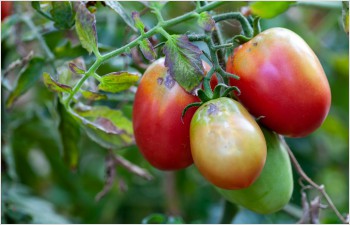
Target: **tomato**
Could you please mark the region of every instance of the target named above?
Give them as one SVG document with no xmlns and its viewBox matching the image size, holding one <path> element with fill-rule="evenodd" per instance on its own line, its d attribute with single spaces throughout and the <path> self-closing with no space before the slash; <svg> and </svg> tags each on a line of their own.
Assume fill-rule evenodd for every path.
<svg viewBox="0 0 350 225">
<path fill-rule="evenodd" d="M 2 21 L 11 14 L 12 8 L 12 2 L 10 1 L 1 1 L 1 21 Z"/>
<path fill-rule="evenodd" d="M 136 93 L 133 109 L 133 126 L 136 143 L 144 157 L 155 167 L 162 170 L 175 170 L 185 168 L 193 163 L 190 147 L 189 132 L 190 122 L 196 108 L 191 108 L 186 112 L 182 123 L 181 115 L 184 108 L 191 103 L 200 101 L 197 97 L 188 93 L 167 73 L 167 69 L 164 65 L 164 58 L 161 58 L 150 65 L 143 75 Z M 210 66 L 203 64 L 204 68 L 208 70 Z"/>
<path fill-rule="evenodd" d="M 190 129 L 191 150 L 194 162 L 199 171 L 208 181 L 217 186 L 226 189 L 239 189 L 247 187 L 253 183 L 259 176 L 263 168 L 266 158 L 266 143 L 262 132 L 260 128 L 253 118 L 243 106 L 239 103 L 229 98 L 223 97 L 206 102 L 197 110 L 192 119 Z"/>
<path fill-rule="evenodd" d="M 289 30 L 282 28 L 273 28 L 260 33 L 251 40 L 235 49 L 234 55 L 229 57 L 226 67 L 228 72 L 238 75 L 241 78 L 238 80 L 230 79 L 230 84 L 239 88 L 241 93 L 238 97 L 239 101 L 256 117 L 261 117 L 260 122 L 266 126 L 280 134 L 291 137 L 302 137 L 308 135 L 320 126 L 326 118 L 330 107 L 331 99 L 330 87 L 323 69 L 317 57 L 301 37 Z"/>
<path fill-rule="evenodd" d="M 218 188 L 217 189 L 223 196 L 223 197 L 229 201 L 243 206 L 248 209 L 261 214 L 267 214 L 276 212 L 285 206 L 290 200 L 293 190 L 293 178 L 290 159 L 288 155 L 287 150 L 280 140 L 277 134 L 266 129 L 262 129 L 267 143 L 267 157 L 265 165 L 260 176 L 252 185 L 247 188 L 239 190 L 226 190 Z"/>
</svg>

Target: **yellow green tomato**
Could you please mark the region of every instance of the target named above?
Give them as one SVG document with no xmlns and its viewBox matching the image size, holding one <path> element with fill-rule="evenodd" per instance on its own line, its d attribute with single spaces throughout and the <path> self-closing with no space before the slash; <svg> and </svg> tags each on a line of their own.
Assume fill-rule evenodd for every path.
<svg viewBox="0 0 350 225">
<path fill-rule="evenodd" d="M 242 105 L 230 98 L 222 97 L 204 103 L 196 112 L 191 120 L 190 129 L 190 139 L 191 151 L 194 162 L 199 171 L 208 181 L 217 186 L 226 189 L 238 189 L 245 188 L 252 184 L 259 176 L 263 168 L 266 158 L 266 143 L 262 131 L 254 119 Z"/>
<path fill-rule="evenodd" d="M 293 179 L 290 160 L 286 148 L 281 142 L 277 134 L 274 133 L 265 129 L 262 129 L 264 133 L 267 144 L 267 159 L 263 170 L 260 176 L 250 187 L 239 190 L 226 190 L 218 188 L 217 189 L 222 196 L 229 201 L 261 214 L 267 214 L 276 212 L 285 206 L 290 200 L 293 189 Z"/>
</svg>

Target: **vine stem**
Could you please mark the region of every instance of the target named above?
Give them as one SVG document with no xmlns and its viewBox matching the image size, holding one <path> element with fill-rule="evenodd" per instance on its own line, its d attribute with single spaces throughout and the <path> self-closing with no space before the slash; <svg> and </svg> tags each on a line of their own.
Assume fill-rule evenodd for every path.
<svg viewBox="0 0 350 225">
<path fill-rule="evenodd" d="M 338 210 L 325 190 L 325 189 L 324 185 L 319 185 L 316 183 L 307 175 L 306 174 L 302 168 L 291 150 L 285 141 L 285 139 L 281 136 L 279 136 L 280 139 L 282 143 L 286 148 L 290 157 L 291 160 L 296 170 L 301 177 L 306 181 L 314 188 L 318 190 L 325 198 L 327 202 L 331 208 L 342 222 L 343 223 L 348 223 Z"/>
<path fill-rule="evenodd" d="M 97 54 L 95 62 L 78 82 L 73 88 L 72 91 L 67 98 L 64 103 L 67 109 L 69 105 L 75 94 L 79 91 L 81 87 L 88 77 L 94 75 L 96 70 L 98 69 L 100 65 L 111 58 L 120 54 L 133 47 L 137 46 L 139 41 L 145 38 L 148 38 L 160 31 L 164 31 L 164 28 L 169 27 L 193 18 L 197 18 L 198 14 L 205 11 L 211 10 L 225 3 L 220 1 L 214 1 L 202 7 L 197 8 L 193 11 L 172 19 L 164 21 L 159 21 L 158 24 L 147 32 L 142 34 L 132 41 L 126 45 L 122 47 L 110 52 L 105 54 L 106 55 L 101 55 Z"/>
</svg>

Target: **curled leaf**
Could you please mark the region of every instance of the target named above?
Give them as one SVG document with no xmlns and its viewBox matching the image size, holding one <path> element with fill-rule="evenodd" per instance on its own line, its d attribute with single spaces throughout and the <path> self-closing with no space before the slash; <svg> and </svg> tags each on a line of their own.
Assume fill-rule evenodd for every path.
<svg viewBox="0 0 350 225">
<path fill-rule="evenodd" d="M 70 86 L 56 82 L 48 73 L 44 72 L 43 75 L 43 81 L 46 87 L 48 87 L 51 91 L 58 92 L 66 92 L 70 93 L 72 92 L 72 88 Z"/>
<path fill-rule="evenodd" d="M 165 65 L 168 69 L 169 74 L 189 93 L 195 93 L 199 87 L 201 82 L 204 77 L 204 70 L 202 62 L 200 58 L 202 52 L 197 46 L 193 44 L 189 41 L 187 36 L 183 35 L 181 36 L 173 35 L 171 39 L 167 40 L 163 49 L 165 56 Z"/>
<path fill-rule="evenodd" d="M 134 23 L 131 17 L 130 16 L 119 2 L 115 1 L 105 1 L 106 5 L 113 9 L 116 13 L 118 13 L 121 17 L 127 24 L 127 25 L 135 31 L 137 31 L 137 30 L 134 25 Z"/>
<path fill-rule="evenodd" d="M 95 15 L 89 12 L 89 11 L 84 4 L 80 4 L 76 13 L 76 30 L 82 45 L 89 53 L 94 52 L 95 54 L 98 52 L 97 41 L 96 26 L 96 22 Z"/>
<path fill-rule="evenodd" d="M 200 13 L 198 20 L 199 26 L 203 28 L 204 30 L 209 32 L 214 30 L 215 28 L 215 22 L 211 16 L 208 12 L 204 12 Z"/>
<path fill-rule="evenodd" d="M 286 11 L 289 7 L 290 5 L 295 3 L 295 1 L 283 2 L 275 2 L 261 1 L 257 1 L 259 2 L 254 2 L 251 4 L 250 5 L 251 13 L 262 18 L 272 18 L 277 16 L 281 14 Z"/>
<path fill-rule="evenodd" d="M 134 74 L 127 72 L 114 72 L 109 74 L 108 74 L 101 77 L 100 84 L 98 85 L 98 89 L 104 91 L 114 93 L 118 92 L 123 91 L 129 88 L 133 85 L 139 80 L 140 76 L 136 74 Z"/>
<path fill-rule="evenodd" d="M 80 68 L 75 64 L 71 62 L 70 64 L 69 62 L 69 67 L 72 72 L 76 74 L 84 74 L 85 72 L 84 70 Z"/>
<path fill-rule="evenodd" d="M 93 100 L 94 101 L 107 99 L 107 96 L 104 94 L 93 92 L 85 90 L 80 90 L 81 94 L 82 92 L 83 97 L 89 100 Z"/>
<path fill-rule="evenodd" d="M 146 38 L 139 42 L 139 47 L 142 53 L 147 60 L 152 61 L 157 57 L 157 55 L 155 51 L 153 46 L 149 40 Z"/>
</svg>

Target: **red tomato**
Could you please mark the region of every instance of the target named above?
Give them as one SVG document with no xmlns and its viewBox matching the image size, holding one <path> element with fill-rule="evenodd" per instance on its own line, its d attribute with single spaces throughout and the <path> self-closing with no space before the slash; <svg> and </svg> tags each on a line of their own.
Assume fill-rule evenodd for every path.
<svg viewBox="0 0 350 225">
<path fill-rule="evenodd" d="M 1 1 L 1 21 L 2 21 L 11 14 L 12 8 L 12 2 L 10 1 Z"/>
<path fill-rule="evenodd" d="M 190 129 L 191 150 L 195 165 L 203 176 L 210 182 L 216 186 L 226 189 L 241 189 L 250 186 L 259 176 L 264 166 L 266 158 L 266 144 L 264 136 L 259 126 L 254 119 L 240 103 L 229 98 L 223 97 L 205 103 L 197 110 L 192 119 Z"/>
<path fill-rule="evenodd" d="M 145 158 L 155 167 L 162 170 L 175 170 L 184 168 L 192 164 L 193 160 L 191 155 L 189 135 L 189 128 L 191 119 L 197 108 L 190 108 L 186 113 L 182 123 L 181 115 L 184 108 L 189 104 L 195 102 L 199 102 L 198 98 L 188 93 L 167 73 L 167 69 L 164 65 L 164 57 L 152 63 L 145 72 L 140 82 L 135 98 L 133 110 L 133 126 L 136 143 Z M 203 64 L 206 69 L 207 65 Z"/>
<path fill-rule="evenodd" d="M 328 113 L 331 102 L 331 97 L 330 88 L 324 71 L 318 59 L 314 53 L 301 37 L 289 30 L 282 28 L 272 28 L 261 33 L 248 42 L 235 49 L 234 55 L 229 58 L 226 68 L 228 72 L 239 75 L 239 80 L 230 79 L 230 83 L 240 89 L 241 95 L 237 96 L 250 113 L 257 117 L 261 117 L 261 123 L 280 134 L 291 137 L 302 137 L 308 135 L 316 129 L 322 124 Z"/>
</svg>

